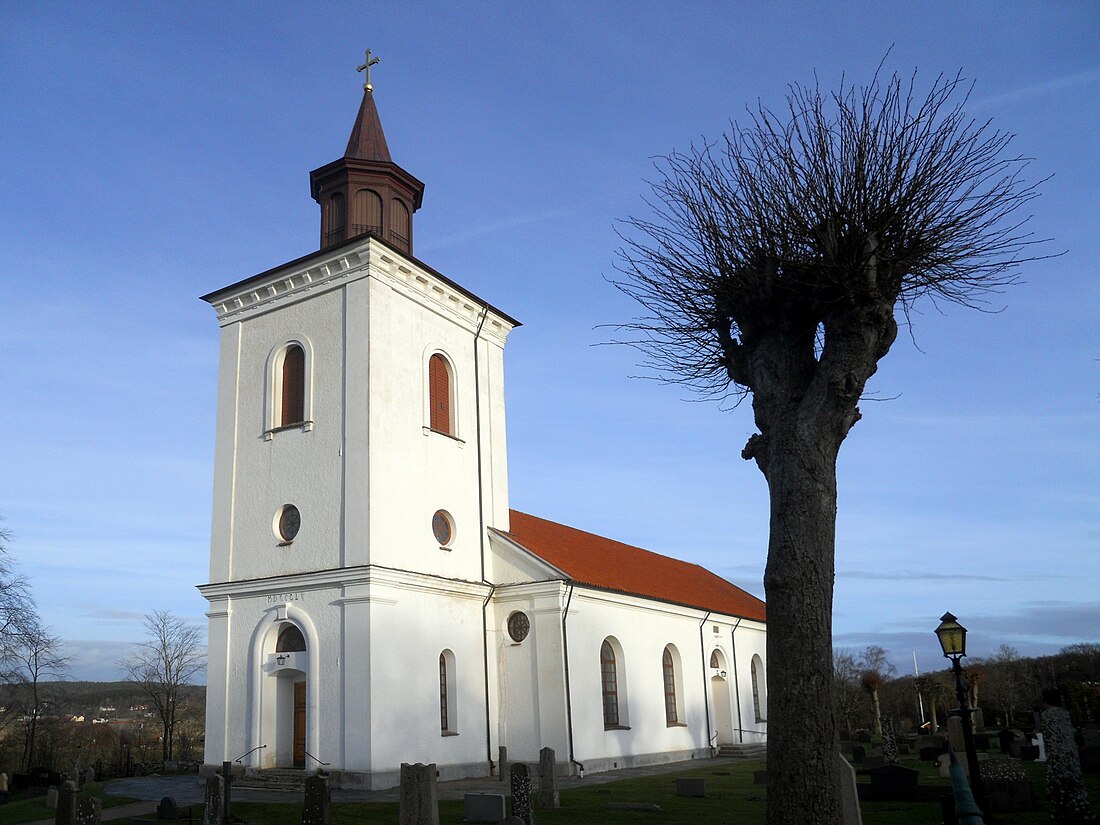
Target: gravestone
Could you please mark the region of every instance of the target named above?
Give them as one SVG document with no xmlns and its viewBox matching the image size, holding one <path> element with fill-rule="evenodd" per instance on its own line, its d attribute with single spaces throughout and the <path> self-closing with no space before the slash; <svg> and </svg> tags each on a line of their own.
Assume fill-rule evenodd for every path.
<svg viewBox="0 0 1100 825">
<path fill-rule="evenodd" d="M 1047 762 L 1045 746 L 1045 739 L 1043 733 L 1036 733 L 1032 735 L 1032 741 L 1038 749 L 1037 761 L 1043 762 Z"/>
<path fill-rule="evenodd" d="M 979 708 L 974 708 L 971 714 L 971 717 L 974 731 L 983 731 L 985 728 L 983 711 Z"/>
<path fill-rule="evenodd" d="M 1053 822 L 1086 822 L 1095 821 L 1095 816 L 1090 806 L 1082 775 L 1078 752 L 1074 736 L 1074 730 L 1069 713 L 1060 707 L 1051 706 L 1044 709 L 1041 714 L 1042 730 L 1045 736 L 1047 756 L 1047 794 L 1051 811 L 1051 817 Z"/>
<path fill-rule="evenodd" d="M 896 764 L 887 764 L 869 771 L 872 798 L 884 801 L 902 801 L 914 799 L 918 793 L 919 771 Z"/>
<path fill-rule="evenodd" d="M 1016 732 L 1008 729 L 1002 729 L 997 733 L 1000 749 L 1003 754 L 1009 754 L 1013 745 L 1016 740 Z"/>
<path fill-rule="evenodd" d="M 305 782 L 304 803 L 301 825 L 330 825 L 330 796 L 329 779 L 327 775 L 315 775 L 307 778 Z"/>
<path fill-rule="evenodd" d="M 99 825 L 101 814 L 101 800 L 90 795 L 81 793 L 76 797 L 75 821 L 75 825 Z"/>
<path fill-rule="evenodd" d="M 862 825 L 861 811 L 859 804 L 855 770 L 842 754 L 838 754 L 836 758 L 837 762 L 837 794 L 841 804 L 842 820 L 842 825 Z"/>
<path fill-rule="evenodd" d="M 525 825 L 534 825 L 534 816 L 530 798 L 531 790 L 531 780 L 527 765 L 522 763 L 512 764 L 510 775 L 510 784 L 512 800 L 512 813 L 514 817 L 518 817 Z"/>
<path fill-rule="evenodd" d="M 57 786 L 51 786 L 47 789 L 46 796 L 46 807 L 51 810 L 56 810 L 58 802 L 58 790 Z"/>
<path fill-rule="evenodd" d="M 887 763 L 897 763 L 898 759 L 898 751 L 894 727 L 893 718 L 889 716 L 885 716 L 881 718 L 882 730 L 882 754 Z"/>
<path fill-rule="evenodd" d="M 942 754 L 937 756 L 936 763 L 940 777 L 950 779 L 950 759 L 949 754 Z"/>
<path fill-rule="evenodd" d="M 555 809 L 560 807 L 560 802 L 555 771 L 555 751 L 551 748 L 545 747 L 540 750 L 539 775 L 539 788 L 537 797 L 538 807 Z"/>
<path fill-rule="evenodd" d="M 499 776 L 501 782 L 509 783 L 509 767 L 507 746 L 499 746 L 498 751 L 498 756 Z"/>
<path fill-rule="evenodd" d="M 89 767 L 85 770 L 84 775 L 83 781 L 84 785 L 94 783 L 96 780 L 96 771 L 94 767 Z"/>
<path fill-rule="evenodd" d="M 467 822 L 477 822 L 500 823 L 506 817 L 505 796 L 501 794 L 477 793 L 465 793 L 463 800 L 463 819 Z"/>
<path fill-rule="evenodd" d="M 173 797 L 167 796 L 162 798 L 157 808 L 156 817 L 161 820 L 175 820 L 179 819 L 179 809 L 178 805 Z"/>
<path fill-rule="evenodd" d="M 426 765 L 419 763 L 412 765 L 401 763 L 400 771 L 399 825 L 439 825 L 438 805 L 436 783 L 436 763 Z"/>
<path fill-rule="evenodd" d="M 222 776 L 217 773 L 207 777 L 204 793 L 204 809 L 202 825 L 223 825 L 223 804 L 224 780 Z"/>
<path fill-rule="evenodd" d="M 852 762 L 861 763 L 866 757 L 866 748 L 860 744 L 858 745 L 854 745 L 852 749 Z"/>
<path fill-rule="evenodd" d="M 931 761 L 935 762 L 943 752 L 941 747 L 924 747 L 919 749 L 919 757 L 921 761 Z"/>
<path fill-rule="evenodd" d="M 959 753 L 965 753 L 966 749 L 963 731 L 963 722 L 960 716 L 950 716 L 947 721 L 946 725 L 948 740 L 952 749 Z"/>
<path fill-rule="evenodd" d="M 76 783 L 70 780 L 63 783 L 58 790 L 55 820 L 56 825 L 75 825 L 76 809 L 76 798 L 77 790 Z"/>
<path fill-rule="evenodd" d="M 1100 772 L 1100 745 L 1088 745 L 1079 750 L 1079 756 L 1083 772 L 1092 773 L 1096 773 Z"/>
<path fill-rule="evenodd" d="M 691 777 L 689 778 L 678 778 L 675 780 L 676 788 L 676 795 L 683 797 L 706 797 L 705 779 L 700 777 Z"/>
</svg>

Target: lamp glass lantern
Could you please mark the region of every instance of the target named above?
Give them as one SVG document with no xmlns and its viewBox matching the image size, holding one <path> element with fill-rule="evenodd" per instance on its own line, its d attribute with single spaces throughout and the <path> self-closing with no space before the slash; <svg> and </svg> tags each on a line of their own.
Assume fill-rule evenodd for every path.
<svg viewBox="0 0 1100 825">
<path fill-rule="evenodd" d="M 935 631 L 945 657 L 957 659 L 966 655 L 966 628 L 959 624 L 956 617 L 947 611 L 941 618 L 941 622 Z"/>
</svg>

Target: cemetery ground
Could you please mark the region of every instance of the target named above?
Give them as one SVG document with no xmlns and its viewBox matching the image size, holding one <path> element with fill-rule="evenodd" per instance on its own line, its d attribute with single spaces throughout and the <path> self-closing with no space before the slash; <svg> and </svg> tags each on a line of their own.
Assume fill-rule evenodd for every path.
<svg viewBox="0 0 1100 825">
<path fill-rule="evenodd" d="M 699 768 L 589 785 L 582 780 L 560 779 L 560 809 L 536 809 L 538 825 L 606 825 L 610 823 L 652 823 L 662 825 L 696 825 L 700 823 L 751 825 L 765 822 L 765 786 L 754 783 L 754 774 L 765 766 L 759 761 L 711 761 Z M 935 825 L 942 820 L 937 802 L 862 802 L 861 808 L 864 825 Z M 238 821 L 252 825 L 300 825 L 302 814 L 301 796 L 288 794 L 287 802 L 233 802 L 233 812 Z M 331 825 L 393 825 L 399 821 L 397 802 L 334 802 L 331 807 Z M 1035 762 L 1023 762 L 1038 804 L 1032 811 L 996 815 L 998 825 L 1049 825 L 1050 811 L 1046 804 L 1045 765 Z M 41 796 L 36 799 L 14 800 L 0 806 L 0 825 L 53 820 Z M 903 757 L 900 764 L 920 770 L 920 784 L 950 787 L 933 764 Z M 439 803 L 441 825 L 457 825 L 464 821 L 462 800 L 444 800 Z M 676 796 L 676 778 L 705 778 L 706 798 Z M 101 783 L 86 788 L 103 800 L 105 821 L 110 817 L 109 808 L 134 801 L 129 798 L 103 795 Z M 660 811 L 611 810 L 610 803 L 646 803 L 660 805 Z M 1084 775 L 1091 801 L 1100 800 L 1100 774 Z M 202 805 L 181 806 L 184 823 L 189 812 L 195 823 L 202 822 Z M 858 782 L 866 782 L 868 777 L 859 774 Z"/>
</svg>

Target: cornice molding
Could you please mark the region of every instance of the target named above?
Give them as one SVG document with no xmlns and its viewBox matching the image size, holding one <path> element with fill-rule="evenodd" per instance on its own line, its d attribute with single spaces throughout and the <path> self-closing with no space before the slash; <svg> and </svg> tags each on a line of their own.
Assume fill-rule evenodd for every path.
<svg viewBox="0 0 1100 825">
<path fill-rule="evenodd" d="M 248 279 L 205 297 L 212 305 L 222 326 L 256 316 L 317 294 L 335 289 L 365 277 L 373 277 L 423 306 L 464 327 L 472 334 L 476 331 L 482 312 L 487 313 L 481 334 L 503 347 L 508 334 L 515 325 L 514 321 L 431 270 L 404 256 L 372 236 L 366 236 L 353 246 L 347 245 L 316 253 L 307 258 Z"/>
</svg>

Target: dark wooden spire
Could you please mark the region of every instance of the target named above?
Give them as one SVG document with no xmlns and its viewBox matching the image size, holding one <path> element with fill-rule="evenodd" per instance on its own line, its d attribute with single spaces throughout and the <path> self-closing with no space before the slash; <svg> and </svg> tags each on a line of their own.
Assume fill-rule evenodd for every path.
<svg viewBox="0 0 1100 825">
<path fill-rule="evenodd" d="M 412 216 L 422 203 L 424 184 L 392 161 L 373 97 L 369 79 L 364 85 L 363 99 L 343 157 L 311 172 L 311 194 L 321 207 L 321 249 L 370 233 L 406 254 L 412 255 Z"/>
</svg>

